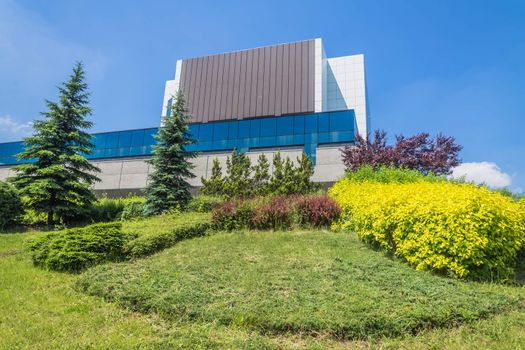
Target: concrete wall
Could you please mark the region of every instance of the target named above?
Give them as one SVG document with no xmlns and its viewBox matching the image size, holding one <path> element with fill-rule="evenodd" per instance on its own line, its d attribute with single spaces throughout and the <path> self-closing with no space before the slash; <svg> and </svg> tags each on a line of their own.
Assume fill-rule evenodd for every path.
<svg viewBox="0 0 525 350">
<path fill-rule="evenodd" d="M 99 160 L 92 162 L 102 170 L 98 175 L 102 182 L 95 183 L 94 188 L 97 193 L 107 193 L 113 196 L 125 196 L 130 193 L 137 193 L 147 185 L 148 175 L 153 169 L 146 161 L 147 158 L 128 158 L 126 159 L 117 159 Z M 344 168 L 339 150 L 340 146 L 317 146 L 317 162 L 313 178 L 315 182 L 330 183 L 336 180 L 344 174 Z M 226 167 L 226 160 L 230 153 L 209 153 L 200 155 L 193 160 L 195 178 L 188 180 L 193 187 L 201 187 L 201 177 L 210 178 L 213 160 L 218 157 L 224 174 Z M 302 155 L 302 148 L 285 148 L 281 149 L 269 149 L 247 152 L 252 164 L 256 163 L 259 154 L 265 154 L 270 162 L 270 171 L 273 171 L 272 159 L 275 152 L 279 151 L 283 158 L 289 157 L 297 165 L 296 159 Z M 0 167 L 0 180 L 4 180 L 8 177 L 14 175 L 9 167 Z"/>
</svg>

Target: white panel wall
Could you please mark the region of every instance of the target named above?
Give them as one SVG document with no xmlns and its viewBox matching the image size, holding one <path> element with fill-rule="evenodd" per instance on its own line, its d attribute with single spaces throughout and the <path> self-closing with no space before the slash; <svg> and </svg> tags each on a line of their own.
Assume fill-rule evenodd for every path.
<svg viewBox="0 0 525 350">
<path fill-rule="evenodd" d="M 366 138 L 368 134 L 367 125 L 367 115 L 364 64 L 364 55 L 353 55 L 327 59 L 327 89 L 326 106 L 325 111 L 348 109 L 354 109 L 356 117 L 357 132 L 362 136 Z"/>
</svg>

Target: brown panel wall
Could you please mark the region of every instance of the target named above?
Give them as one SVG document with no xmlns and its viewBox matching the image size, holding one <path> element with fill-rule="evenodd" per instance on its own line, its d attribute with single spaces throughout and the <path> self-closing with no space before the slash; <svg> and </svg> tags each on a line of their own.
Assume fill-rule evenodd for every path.
<svg viewBox="0 0 525 350">
<path fill-rule="evenodd" d="M 306 113 L 314 111 L 314 40 L 304 41 L 235 52 L 183 60 L 181 67 L 180 86 L 185 94 L 188 108 L 194 122 L 202 122 L 270 116 L 286 114 Z"/>
</svg>

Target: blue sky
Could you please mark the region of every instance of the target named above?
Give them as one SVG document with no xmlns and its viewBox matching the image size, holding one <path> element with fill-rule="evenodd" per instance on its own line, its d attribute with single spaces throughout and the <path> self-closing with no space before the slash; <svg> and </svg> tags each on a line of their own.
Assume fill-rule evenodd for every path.
<svg viewBox="0 0 525 350">
<path fill-rule="evenodd" d="M 95 132 L 158 126 L 165 80 L 173 79 L 176 59 L 305 39 L 322 37 L 328 57 L 361 53 L 365 55 L 366 76 L 373 128 L 385 129 L 391 137 L 400 133 L 407 135 L 422 131 L 452 135 L 464 146 L 461 156 L 469 171 L 473 169 L 482 175 L 493 174 L 515 191 L 525 190 L 525 1 L 366 1 L 194 1 L 0 0 L 0 142 L 20 139 L 30 131 L 30 123 L 45 109 L 44 99 L 57 99 L 56 85 L 66 79 L 76 59 L 84 61 L 94 110 Z"/>
</svg>

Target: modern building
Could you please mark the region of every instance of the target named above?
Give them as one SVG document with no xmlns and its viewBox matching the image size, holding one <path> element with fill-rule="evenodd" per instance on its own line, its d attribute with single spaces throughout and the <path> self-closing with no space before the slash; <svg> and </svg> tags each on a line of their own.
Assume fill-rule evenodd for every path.
<svg viewBox="0 0 525 350">
<path fill-rule="evenodd" d="M 369 125 L 363 54 L 331 58 L 326 57 L 321 38 L 296 42 L 194 58 L 177 60 L 174 79 L 166 82 L 162 111 L 162 115 L 169 115 L 174 96 L 178 88 L 183 90 L 192 120 L 190 130 L 197 142 L 191 149 L 200 153 L 194 161 L 196 178 L 190 181 L 196 187 L 201 186 L 200 177 L 210 177 L 212 160 L 217 157 L 224 166 L 227 157 L 233 149 L 247 153 L 253 162 L 262 152 L 269 156 L 278 151 L 294 160 L 304 151 L 315 163 L 314 180 L 320 182 L 333 182 L 345 172 L 339 148 L 351 144 L 357 134 L 367 138 Z M 155 141 L 153 135 L 157 132 L 156 128 L 121 131 L 94 134 L 95 151 L 88 158 L 101 169 L 101 182 L 95 185 L 95 190 L 112 194 L 125 194 L 138 191 L 146 185 L 150 166 L 144 161 L 149 158 Z M 10 167 L 17 163 L 16 154 L 23 149 L 23 142 L 0 143 L 0 180 L 12 175 Z"/>
</svg>

